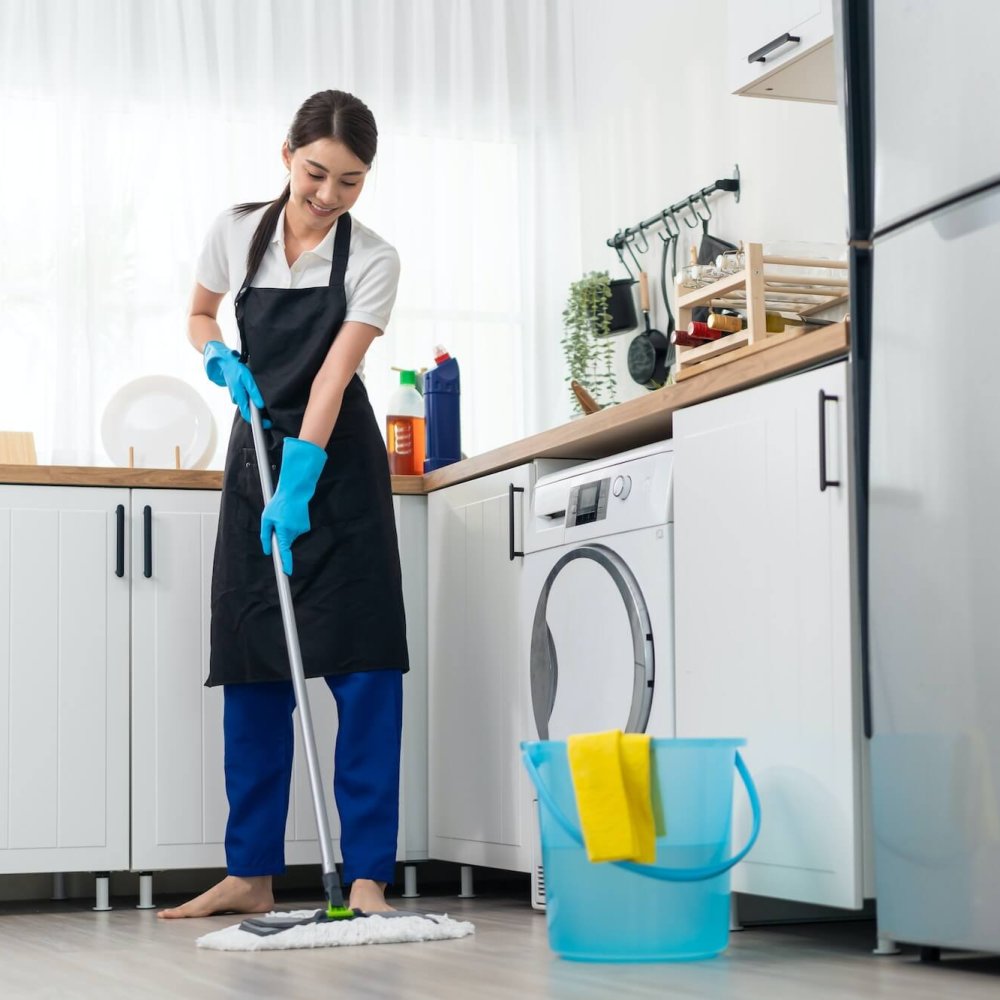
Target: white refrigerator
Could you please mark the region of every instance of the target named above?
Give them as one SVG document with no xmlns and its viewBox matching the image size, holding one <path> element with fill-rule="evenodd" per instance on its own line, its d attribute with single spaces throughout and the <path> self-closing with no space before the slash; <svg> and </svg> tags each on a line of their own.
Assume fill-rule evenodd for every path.
<svg viewBox="0 0 1000 1000">
<path fill-rule="evenodd" d="M 852 368 L 855 381 L 860 587 L 867 732 L 870 738 L 877 908 L 880 936 L 924 946 L 927 958 L 946 948 L 1000 952 L 1000 391 L 1000 59 L 1000 4 L 989 0 L 841 0 L 842 113 L 847 137 L 852 259 Z"/>
</svg>

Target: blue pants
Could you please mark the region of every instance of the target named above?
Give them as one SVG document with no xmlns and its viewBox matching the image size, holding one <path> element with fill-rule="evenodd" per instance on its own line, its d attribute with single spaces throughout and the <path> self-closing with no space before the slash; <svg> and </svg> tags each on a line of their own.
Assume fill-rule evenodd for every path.
<svg viewBox="0 0 1000 1000">
<path fill-rule="evenodd" d="M 335 748 L 333 792 L 340 819 L 345 884 L 360 878 L 391 882 L 394 876 L 398 829 L 399 778 L 402 719 L 402 671 L 388 669 L 325 677 L 338 707 L 338 729 Z M 225 780 L 230 810 L 225 841 L 228 874 L 245 877 L 278 874 L 285 871 L 284 842 L 292 768 L 294 692 L 291 681 L 224 685 Z"/>
</svg>

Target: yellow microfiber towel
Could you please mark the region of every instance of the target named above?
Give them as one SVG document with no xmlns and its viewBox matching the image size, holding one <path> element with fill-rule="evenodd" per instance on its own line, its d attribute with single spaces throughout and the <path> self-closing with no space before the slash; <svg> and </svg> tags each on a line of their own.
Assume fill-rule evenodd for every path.
<svg viewBox="0 0 1000 1000">
<path fill-rule="evenodd" d="M 588 859 L 592 862 L 627 860 L 647 864 L 655 862 L 655 829 L 651 802 L 650 767 L 651 737 L 646 734 L 623 734 L 619 729 L 606 732 L 572 735 L 567 740 L 569 765 Z"/>
</svg>

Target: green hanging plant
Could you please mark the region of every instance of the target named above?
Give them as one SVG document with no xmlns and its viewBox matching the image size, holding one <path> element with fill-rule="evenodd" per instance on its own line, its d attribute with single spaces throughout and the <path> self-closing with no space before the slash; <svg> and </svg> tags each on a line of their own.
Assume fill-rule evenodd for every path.
<svg viewBox="0 0 1000 1000">
<path fill-rule="evenodd" d="M 568 383 L 576 380 L 587 389 L 597 402 L 603 405 L 614 404 L 617 383 L 614 367 L 614 343 L 610 335 L 611 316 L 607 306 L 611 298 L 610 279 L 608 272 L 595 272 L 586 274 L 570 286 L 567 303 L 562 315 L 564 334 L 561 341 L 569 373 L 564 380 Z M 574 393 L 570 390 L 574 412 L 583 413 L 582 409 Z"/>
</svg>

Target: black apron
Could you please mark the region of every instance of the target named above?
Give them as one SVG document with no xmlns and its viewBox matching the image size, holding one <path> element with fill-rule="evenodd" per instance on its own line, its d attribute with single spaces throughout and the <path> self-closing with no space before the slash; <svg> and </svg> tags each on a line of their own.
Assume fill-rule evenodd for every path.
<svg viewBox="0 0 1000 1000">
<path fill-rule="evenodd" d="M 361 379 L 355 373 L 345 390 L 342 406 L 326 450 L 328 458 L 309 506 L 311 530 L 294 541 L 291 584 L 305 675 L 313 677 L 381 669 L 408 669 L 400 565 L 386 449 Z M 263 502 L 251 427 L 236 410 L 225 467 L 212 581 L 211 656 L 207 685 L 288 680 L 290 674 L 272 558 L 263 554 L 259 537 Z M 253 373 L 272 426 L 264 431 L 275 486 L 279 477 L 283 440 L 299 434 L 311 386 L 346 315 L 345 277 L 351 233 L 351 216 L 345 213 L 337 222 L 329 286 L 293 289 L 251 288 L 253 274 L 248 274 L 235 302 L 243 359 Z"/>
</svg>

